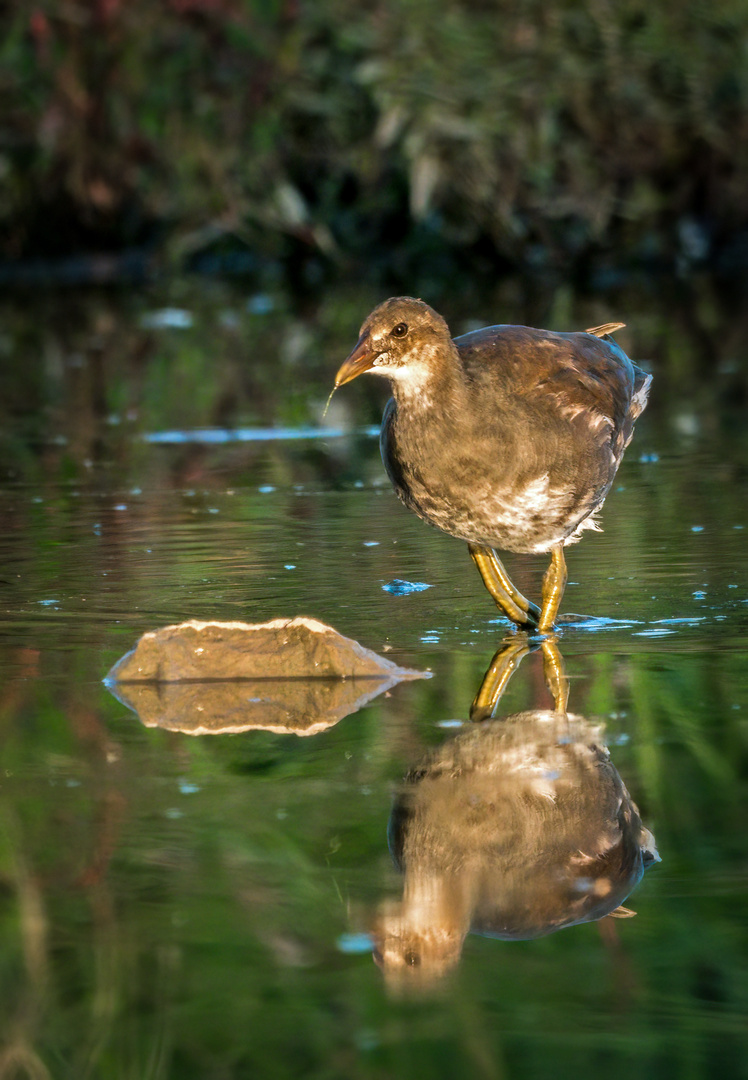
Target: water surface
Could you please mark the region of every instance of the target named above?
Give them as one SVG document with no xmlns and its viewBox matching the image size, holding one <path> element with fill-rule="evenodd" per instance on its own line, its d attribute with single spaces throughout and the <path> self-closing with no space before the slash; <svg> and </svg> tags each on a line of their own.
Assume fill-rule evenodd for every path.
<svg viewBox="0 0 748 1080">
<path fill-rule="evenodd" d="M 345 405 L 346 434 L 303 431 L 314 418 L 246 416 L 245 428 L 262 431 L 281 423 L 299 438 L 201 438 L 197 429 L 227 430 L 207 408 L 194 426 L 173 426 L 168 412 L 129 420 L 124 400 L 116 423 L 66 402 L 35 444 L 25 420 L 8 421 L 6 469 L 0 481 L 1 955 L 0 1061 L 6 1076 L 270 1077 L 565 1076 L 746 1076 L 748 842 L 745 829 L 748 692 L 748 486 L 744 437 L 661 400 L 642 419 L 603 514 L 604 531 L 571 548 L 565 609 L 598 618 L 558 635 L 570 682 L 569 707 L 597 732 L 662 856 L 625 902 L 635 918 L 586 922 L 534 940 L 504 941 L 470 933 L 445 976 L 393 986 L 372 959 L 372 930 L 381 911 L 403 899 L 403 881 L 387 849 L 388 820 L 403 777 L 468 729 L 471 702 L 508 627 L 498 618 L 463 545 L 431 530 L 399 506 L 385 481 L 370 425 L 377 408 L 355 397 Z M 186 619 L 263 620 L 310 615 L 404 666 L 431 670 L 431 679 L 401 684 L 317 736 L 260 732 L 198 737 L 146 727 L 101 682 L 110 667 L 147 630 Z M 552 708 L 540 651 L 524 657 L 496 710 L 499 717 Z M 538 594 L 543 559 L 507 559 L 522 591 Z M 323 376 L 298 374 L 293 393 L 324 401 Z M 385 590 L 396 579 L 429 585 L 422 591 Z"/>
</svg>

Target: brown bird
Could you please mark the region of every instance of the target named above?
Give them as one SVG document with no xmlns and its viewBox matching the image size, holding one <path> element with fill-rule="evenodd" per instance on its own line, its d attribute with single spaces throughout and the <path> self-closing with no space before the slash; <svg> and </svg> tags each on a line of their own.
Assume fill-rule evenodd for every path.
<svg viewBox="0 0 748 1080">
<path fill-rule="evenodd" d="M 380 437 L 383 463 L 400 499 L 425 521 L 466 542 L 486 586 L 501 611 L 517 624 L 546 633 L 553 628 L 567 580 L 564 547 L 578 540 L 583 529 L 598 528 L 594 518 L 607 495 L 633 431 L 634 422 L 645 406 L 652 377 L 636 366 L 609 335 L 624 324 L 607 324 L 582 333 L 562 333 L 511 325 L 489 326 L 452 339 L 447 323 L 432 307 L 418 299 L 397 296 L 380 303 L 364 322 L 356 346 L 336 375 L 335 389 L 367 371 L 389 378 L 393 394 L 385 409 Z M 542 609 L 527 599 L 515 588 L 497 555 L 495 548 L 522 553 L 551 553 L 551 563 L 543 578 Z"/>
<path fill-rule="evenodd" d="M 395 800 L 388 825 L 389 848 L 404 877 L 403 902 L 389 900 L 382 904 L 373 928 L 375 958 L 393 988 L 433 982 L 457 964 L 468 932 L 506 940 L 532 939 L 607 916 L 626 918 L 636 914 L 621 904 L 640 881 L 646 869 L 660 860 L 653 834 L 643 825 L 639 812 L 601 740 L 601 730 L 581 716 L 534 709 L 471 726 L 429 754 L 410 771 Z"/>
</svg>

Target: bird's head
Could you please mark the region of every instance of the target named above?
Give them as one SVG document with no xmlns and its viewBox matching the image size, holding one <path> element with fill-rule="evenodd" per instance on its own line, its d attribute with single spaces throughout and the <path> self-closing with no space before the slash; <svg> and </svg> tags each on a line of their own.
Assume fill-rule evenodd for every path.
<svg viewBox="0 0 748 1080">
<path fill-rule="evenodd" d="M 396 383 L 408 382 L 413 383 L 424 381 L 430 359 L 451 346 L 451 335 L 445 320 L 432 308 L 422 300 L 409 297 L 395 297 L 384 301 L 373 310 L 361 327 L 359 339 L 354 349 L 338 371 L 335 382 L 335 389 L 368 371 L 385 376 Z"/>
</svg>

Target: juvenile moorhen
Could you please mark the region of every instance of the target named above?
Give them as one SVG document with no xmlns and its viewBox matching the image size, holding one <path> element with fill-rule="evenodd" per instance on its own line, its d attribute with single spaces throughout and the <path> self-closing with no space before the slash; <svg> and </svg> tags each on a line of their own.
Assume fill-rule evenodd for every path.
<svg viewBox="0 0 748 1080">
<path fill-rule="evenodd" d="M 381 451 L 385 467 L 400 499 L 425 521 L 466 542 L 484 582 L 499 608 L 515 623 L 545 633 L 553 628 L 566 582 L 564 546 L 579 540 L 582 529 L 598 528 L 594 517 L 605 499 L 632 434 L 634 422 L 645 406 L 651 377 L 636 366 L 609 335 L 624 324 L 607 324 L 582 333 L 562 333 L 511 325 L 489 326 L 452 339 L 446 321 L 423 300 L 398 296 L 380 303 L 363 323 L 357 345 L 336 375 L 335 389 L 367 371 L 389 378 L 394 396 L 385 407 L 381 433 Z M 543 578 L 542 608 L 527 600 L 512 583 L 494 548 L 523 553 L 551 552 L 551 563 Z"/>
</svg>

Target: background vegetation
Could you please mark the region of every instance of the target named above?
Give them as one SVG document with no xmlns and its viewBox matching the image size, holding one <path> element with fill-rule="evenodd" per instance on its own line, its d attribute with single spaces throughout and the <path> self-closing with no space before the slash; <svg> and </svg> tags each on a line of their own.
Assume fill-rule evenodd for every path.
<svg viewBox="0 0 748 1080">
<path fill-rule="evenodd" d="M 131 250 L 166 253 L 182 262 L 203 254 L 202 267 L 246 269 L 264 255 L 280 256 L 289 275 L 308 282 L 353 265 L 361 275 L 415 278 L 444 276 L 456 260 L 474 270 L 499 264 L 590 269 L 604 278 L 628 260 L 680 268 L 707 263 L 729 279 L 748 257 L 748 65 L 748 7 L 740 0 L 661 0 L 656 5 L 640 0 L 426 0 L 156 0 L 9 0 L 0 19 L 0 249 L 5 260 L 130 250 L 118 271 L 143 269 Z"/>
<path fill-rule="evenodd" d="M 620 0 L 390 0 L 65 0 L 8 0 L 0 13 L 0 426 L 26 441 L 66 435 L 82 414 L 147 426 L 318 423 L 329 382 L 365 314 L 387 293 L 421 294 L 442 311 L 455 332 L 502 320 L 567 330 L 619 319 L 628 323 L 620 344 L 658 375 L 655 409 L 665 398 L 744 408 L 748 391 L 748 275 L 748 6 L 741 0 Z M 357 416 L 376 422 L 382 400 L 372 385 L 347 394 Z M 179 326 L 148 322 L 162 307 L 185 313 Z"/>
</svg>

